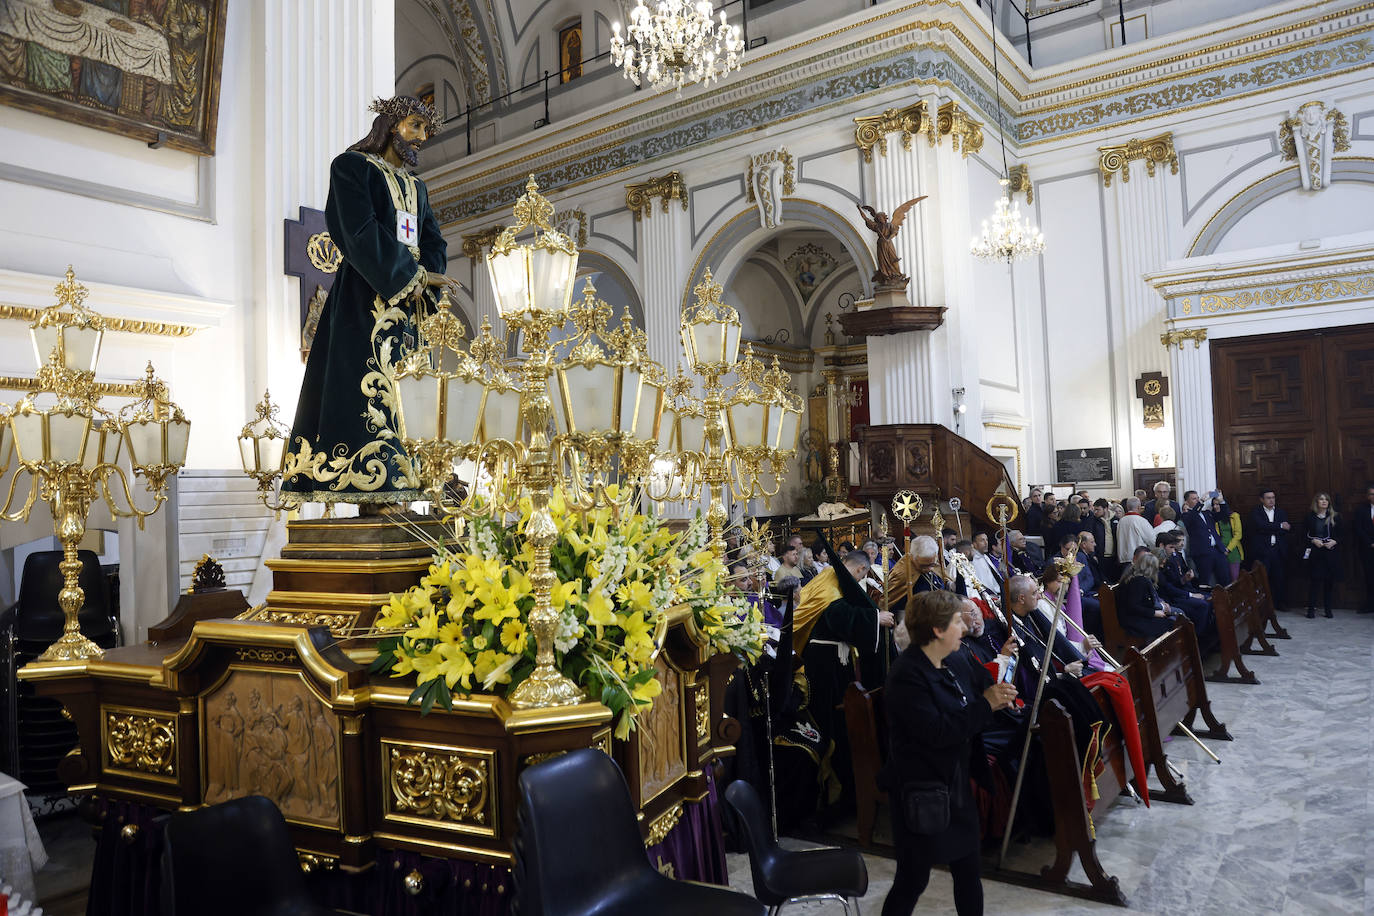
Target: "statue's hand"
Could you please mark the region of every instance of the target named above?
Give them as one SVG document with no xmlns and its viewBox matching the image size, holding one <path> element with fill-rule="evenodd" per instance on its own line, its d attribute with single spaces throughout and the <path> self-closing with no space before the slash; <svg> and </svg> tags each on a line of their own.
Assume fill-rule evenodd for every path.
<svg viewBox="0 0 1374 916">
<path fill-rule="evenodd" d="M 426 285 L 432 288 L 443 288 L 448 290 L 452 293 L 457 293 L 460 287 L 458 281 L 444 274 L 431 272 L 427 274 Z"/>
</svg>

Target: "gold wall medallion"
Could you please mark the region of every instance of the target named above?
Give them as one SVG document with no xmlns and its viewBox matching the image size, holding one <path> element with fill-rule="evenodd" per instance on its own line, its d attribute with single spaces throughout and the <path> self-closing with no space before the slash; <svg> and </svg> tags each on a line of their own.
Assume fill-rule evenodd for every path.
<svg viewBox="0 0 1374 916">
<path fill-rule="evenodd" d="M 176 719 L 174 714 L 117 707 L 102 707 L 103 743 L 105 751 L 103 768 L 106 773 L 156 777 L 168 780 L 176 780 Z"/>
<path fill-rule="evenodd" d="M 330 274 L 337 272 L 342 262 L 343 257 L 341 251 L 328 232 L 315 233 L 309 239 L 307 245 L 307 255 L 311 263 L 315 268 L 323 273 Z"/>
<path fill-rule="evenodd" d="M 202 719 L 204 802 L 210 804 L 255 794 L 271 798 L 289 821 L 338 827 L 340 819 L 339 775 L 340 765 L 338 718 L 320 702 L 297 671 L 232 670 L 222 684 L 204 697 Z"/>
<path fill-rule="evenodd" d="M 495 751 L 422 743 L 410 743 L 384 739 L 381 743 L 383 773 L 384 815 L 386 819 L 490 836 L 496 833 L 496 795 L 494 791 Z"/>
<path fill-rule="evenodd" d="M 1168 163 L 1172 174 L 1178 174 L 1179 168 L 1171 132 L 1166 132 L 1147 139 L 1134 138 L 1122 144 L 1099 147 L 1099 170 L 1105 187 L 1110 187 L 1113 175 L 1120 173 L 1123 182 L 1130 182 L 1130 162 L 1137 159 L 1144 160 L 1149 178 L 1156 176 L 1156 165 L 1163 163 Z"/>
</svg>

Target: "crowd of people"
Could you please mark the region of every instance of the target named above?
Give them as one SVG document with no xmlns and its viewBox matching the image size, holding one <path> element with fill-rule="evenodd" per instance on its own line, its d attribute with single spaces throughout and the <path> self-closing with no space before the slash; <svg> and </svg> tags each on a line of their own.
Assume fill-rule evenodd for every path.
<svg viewBox="0 0 1374 916">
<path fill-rule="evenodd" d="M 731 570 L 740 589 L 757 598 L 777 640 L 762 664 L 742 671 L 732 684 L 731 712 L 745 724 L 734 775 L 768 784 L 782 830 L 841 811 L 854 802 L 854 776 L 843 700 L 851 684 L 886 688 L 888 754 L 881 780 L 890 797 L 898 868 L 883 914 L 910 913 L 936 864 L 949 865 L 959 914 L 981 913 L 980 852 L 1014 826 L 1016 835 L 1053 831 L 1044 773 L 1030 752 L 1016 813 L 1009 802 L 1026 738 L 1026 704 L 1039 692 L 1081 710 L 1087 687 L 1115 677 L 1103 657 L 1101 595 L 1113 583 L 1117 618 L 1125 632 L 1153 640 L 1187 618 L 1205 655 L 1219 647 L 1210 590 L 1233 582 L 1243 564 L 1264 564 L 1277 605 L 1285 604 L 1288 553 L 1300 548 L 1310 583 L 1307 617 L 1320 605 L 1328 618 L 1343 545 L 1353 539 L 1367 577 L 1365 612 L 1374 607 L 1374 485 L 1348 526 L 1326 493 L 1315 494 L 1307 517 L 1295 528 L 1267 489 L 1248 510 L 1232 507 L 1221 492 L 1186 491 L 1177 503 L 1167 482 L 1158 483 L 1149 501 L 1141 491 L 1121 501 L 1032 491 L 1025 501 L 1025 531 L 940 532 L 897 544 L 830 542 L 797 534 L 757 555 L 731 541 Z"/>
</svg>

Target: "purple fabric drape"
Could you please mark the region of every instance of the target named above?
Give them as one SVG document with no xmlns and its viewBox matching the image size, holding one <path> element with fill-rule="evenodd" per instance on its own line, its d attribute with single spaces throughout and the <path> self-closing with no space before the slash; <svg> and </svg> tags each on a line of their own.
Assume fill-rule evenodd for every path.
<svg viewBox="0 0 1374 916">
<path fill-rule="evenodd" d="M 706 797 L 700 802 L 686 804 L 680 821 L 662 842 L 647 849 L 652 864 L 662 872 L 667 864 L 672 866 L 672 876 L 678 879 L 728 886 L 728 877 L 717 789 L 712 771 L 707 768 L 708 789 Z"/>
</svg>

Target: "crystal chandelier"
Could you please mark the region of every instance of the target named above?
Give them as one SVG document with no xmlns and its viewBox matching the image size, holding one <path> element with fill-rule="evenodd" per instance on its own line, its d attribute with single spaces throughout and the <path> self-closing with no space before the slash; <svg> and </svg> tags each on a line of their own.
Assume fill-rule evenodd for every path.
<svg viewBox="0 0 1374 916">
<path fill-rule="evenodd" d="M 991 29 L 993 48 L 994 82 L 997 104 L 997 121 L 1004 168 L 1000 183 L 1002 189 L 991 218 L 982 221 L 981 237 L 973 238 L 970 248 L 971 254 L 979 260 L 1012 262 L 1042 254 L 1045 247 L 1044 237 L 1027 216 L 1023 218 L 1019 211 L 1019 204 L 1012 200 L 1006 152 L 1005 133 L 1001 124 L 1000 81 L 996 36 L 997 32 L 994 3 L 990 3 Z"/>
<path fill-rule="evenodd" d="M 1008 178 L 1002 178 L 999 182 L 1003 190 L 996 202 L 995 210 L 990 220 L 982 220 L 981 236 L 972 240 L 971 251 L 973 256 L 986 261 L 1004 260 L 1008 263 L 1043 253 L 1045 244 L 1042 234 L 1028 219 L 1021 216 L 1018 203 L 1011 199 Z"/>
<path fill-rule="evenodd" d="M 713 8 L 709 0 L 691 3 L 686 0 L 659 0 L 653 13 L 640 0 L 631 13 L 626 37 L 622 38 L 618 21 L 614 24 L 611 45 L 611 59 L 637 87 L 645 80 L 657 91 L 676 90 L 679 94 L 685 85 L 698 82 L 707 85 L 739 68 L 743 44 L 738 27 L 728 26 L 723 10 L 717 22 L 712 19 Z"/>
</svg>

